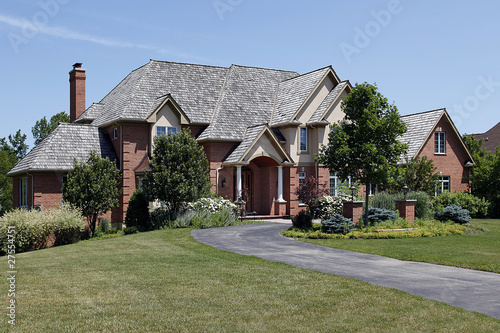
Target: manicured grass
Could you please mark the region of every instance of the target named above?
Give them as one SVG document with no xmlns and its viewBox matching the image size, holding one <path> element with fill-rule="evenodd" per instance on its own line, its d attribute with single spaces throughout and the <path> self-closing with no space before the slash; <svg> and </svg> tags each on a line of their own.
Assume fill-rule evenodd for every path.
<svg viewBox="0 0 500 333">
<path fill-rule="evenodd" d="M 16 255 L 16 332 L 287 332 L 404 332 L 427 331 L 485 332 L 500 331 L 500 320 L 387 288 L 375 286 L 359 281 L 226 252 L 201 244 L 192 239 L 187 228 L 150 232 L 64 246 Z M 4 314 L 0 323 L 0 331 L 7 332 L 7 280 L 2 279 Z M 6 259 L 4 269 L 8 271 Z"/>
<path fill-rule="evenodd" d="M 395 239 L 300 239 L 307 242 L 335 248 L 385 256 L 405 260 L 418 261 L 487 271 L 500 273 L 500 220 L 475 219 L 470 222 L 473 229 L 485 231 L 469 234 L 450 236 Z"/>
</svg>

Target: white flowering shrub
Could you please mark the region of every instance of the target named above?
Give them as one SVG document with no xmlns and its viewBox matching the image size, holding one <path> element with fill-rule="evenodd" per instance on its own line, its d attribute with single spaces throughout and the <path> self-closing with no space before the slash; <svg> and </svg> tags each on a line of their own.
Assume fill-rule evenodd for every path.
<svg viewBox="0 0 500 333">
<path fill-rule="evenodd" d="M 237 207 L 232 201 L 225 199 L 221 197 L 215 198 L 202 198 L 194 202 L 187 204 L 187 210 L 198 211 L 205 211 L 213 213 L 219 212 L 225 210 L 231 210 L 237 213 Z"/>
<path fill-rule="evenodd" d="M 339 214 L 342 215 L 343 211 L 343 201 L 350 199 L 346 196 L 325 196 L 318 199 L 318 206 L 317 211 L 315 216 L 322 220 L 326 220 L 335 214 Z"/>
</svg>

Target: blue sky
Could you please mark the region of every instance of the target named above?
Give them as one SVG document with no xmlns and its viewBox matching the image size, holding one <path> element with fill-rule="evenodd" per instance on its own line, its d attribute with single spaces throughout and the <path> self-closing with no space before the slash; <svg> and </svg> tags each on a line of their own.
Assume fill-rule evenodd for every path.
<svg viewBox="0 0 500 333">
<path fill-rule="evenodd" d="M 131 71 L 152 59 L 220 66 L 241 65 L 291 70 L 303 73 L 331 65 L 343 81 L 377 83 L 380 92 L 396 105 L 402 115 L 446 107 L 461 133 L 483 133 L 500 121 L 500 19 L 500 1 L 429 1 L 425 0 L 345 1 L 246 0 L 136 1 L 17 0 L 3 2 L 0 11 L 0 139 L 20 130 L 27 135 L 31 149 L 33 145 L 31 129 L 37 120 L 69 109 L 69 72 L 74 62 L 82 62 L 86 72 L 87 106 L 99 101 Z"/>
</svg>

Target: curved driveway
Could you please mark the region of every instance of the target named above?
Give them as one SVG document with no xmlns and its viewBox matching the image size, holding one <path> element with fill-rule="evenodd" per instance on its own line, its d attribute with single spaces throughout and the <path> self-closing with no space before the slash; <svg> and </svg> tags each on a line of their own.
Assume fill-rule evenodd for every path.
<svg viewBox="0 0 500 333">
<path fill-rule="evenodd" d="M 221 228 L 192 230 L 191 234 L 198 241 L 219 249 L 245 255 L 255 256 L 269 261 L 280 262 L 299 267 L 315 270 L 340 276 L 351 277 L 377 285 L 398 289 L 416 295 L 450 304 L 461 308 L 486 314 L 493 317 L 500 318 L 500 274 L 472 270 L 424 263 L 405 261 L 378 256 L 324 247 L 316 245 L 293 240 L 281 236 L 279 232 L 292 224 L 272 223 L 263 223 L 234 226 Z"/>
</svg>

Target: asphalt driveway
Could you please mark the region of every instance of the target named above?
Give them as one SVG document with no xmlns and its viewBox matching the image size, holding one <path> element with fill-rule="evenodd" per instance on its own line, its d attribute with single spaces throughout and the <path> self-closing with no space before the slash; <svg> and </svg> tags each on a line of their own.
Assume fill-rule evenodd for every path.
<svg viewBox="0 0 500 333">
<path fill-rule="evenodd" d="M 430 299 L 441 301 L 454 306 L 486 314 L 493 317 L 500 318 L 500 274 L 465 269 L 424 263 L 404 261 L 379 256 L 329 248 L 293 240 L 281 236 L 279 232 L 292 224 L 274 223 L 263 223 L 234 226 L 221 228 L 192 230 L 191 234 L 197 241 L 219 249 L 245 255 L 255 256 L 269 261 L 280 262 L 295 266 L 319 271 L 340 276 L 351 277 L 377 285 L 401 290 Z"/>
</svg>

